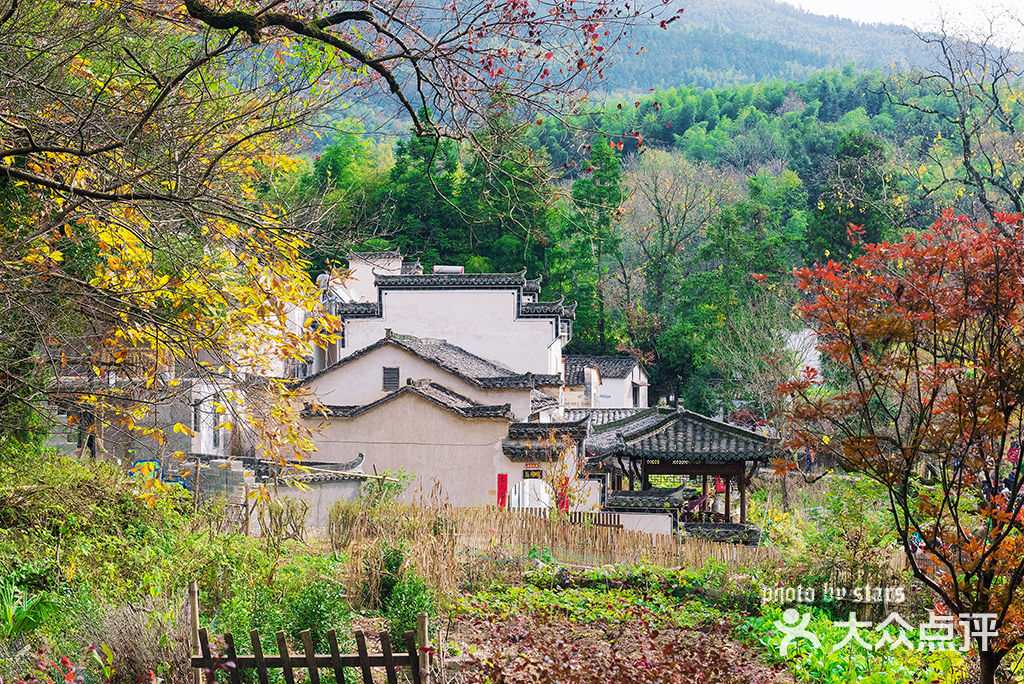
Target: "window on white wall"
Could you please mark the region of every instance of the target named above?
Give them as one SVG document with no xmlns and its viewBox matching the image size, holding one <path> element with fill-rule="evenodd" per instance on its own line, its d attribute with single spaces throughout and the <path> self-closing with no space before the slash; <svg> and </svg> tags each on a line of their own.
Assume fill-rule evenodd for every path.
<svg viewBox="0 0 1024 684">
<path fill-rule="evenodd" d="M 400 371 L 398 367 L 383 367 L 383 391 L 395 391 L 399 389 L 400 377 Z"/>
<path fill-rule="evenodd" d="M 639 407 L 640 403 L 640 386 L 636 384 L 632 384 L 632 395 L 633 407 Z"/>
</svg>

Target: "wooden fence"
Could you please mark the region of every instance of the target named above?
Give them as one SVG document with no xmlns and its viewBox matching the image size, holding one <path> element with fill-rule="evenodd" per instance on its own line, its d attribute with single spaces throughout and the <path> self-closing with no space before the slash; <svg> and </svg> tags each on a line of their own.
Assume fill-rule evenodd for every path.
<svg viewBox="0 0 1024 684">
<path fill-rule="evenodd" d="M 620 514 L 616 513 L 600 511 L 575 511 L 564 513 L 554 508 L 515 508 L 504 511 L 510 515 L 524 517 L 537 517 L 545 519 L 558 519 L 566 521 L 573 525 L 590 525 L 600 527 L 610 527 L 619 529 L 623 528 Z M 498 512 L 497 508 L 488 506 L 487 510 Z"/>
<path fill-rule="evenodd" d="M 686 566 L 701 567 L 711 558 L 732 567 L 749 566 L 778 559 L 773 549 L 732 544 L 661 534 L 653 534 L 624 529 L 607 518 L 604 524 L 576 524 L 563 518 L 537 514 L 529 510 L 500 510 L 480 508 L 466 508 L 454 510 L 457 532 L 457 543 L 460 548 L 486 552 L 491 551 L 523 556 L 549 554 L 556 562 L 584 566 L 645 562 L 664 567 Z"/>
<path fill-rule="evenodd" d="M 258 630 L 250 630 L 251 654 L 239 654 L 232 633 L 223 634 L 223 652 L 214 655 L 207 629 L 199 627 L 198 583 L 194 580 L 189 583 L 188 598 L 190 626 L 191 665 L 194 669 L 194 684 L 200 684 L 204 681 L 203 672 L 212 673 L 226 669 L 231 684 L 243 684 L 242 671 L 255 670 L 260 684 L 269 684 L 269 671 L 279 669 L 285 684 L 295 684 L 295 671 L 306 669 L 309 684 L 321 684 L 321 669 L 330 668 L 336 684 L 347 684 L 346 668 L 355 669 L 355 681 L 362 680 L 363 684 L 374 684 L 373 668 L 383 668 L 388 684 L 397 684 L 398 670 L 403 667 L 409 670 L 408 680 L 415 684 L 426 684 L 431 663 L 427 613 L 422 612 L 417 615 L 417 635 L 408 630 L 404 635 L 404 651 L 394 652 L 389 633 L 381 631 L 379 638 L 381 650 L 378 654 L 369 652 L 365 635 L 360 629 L 354 632 L 357 649 L 356 654 L 341 654 L 336 631 L 332 629 L 325 634 L 330 650 L 329 654 L 316 654 L 310 629 L 300 632 L 303 653 L 291 654 L 284 631 L 278 631 L 275 636 L 278 654 L 266 654 Z"/>
<path fill-rule="evenodd" d="M 303 653 L 290 653 L 284 632 L 277 632 L 276 637 L 279 654 L 265 655 L 258 631 L 253 629 L 250 635 L 253 655 L 237 655 L 233 636 L 229 633 L 223 635 L 224 653 L 213 655 L 207 629 L 201 627 L 198 631 L 200 654 L 192 656 L 191 665 L 199 670 L 214 672 L 220 669 L 227 670 L 230 684 L 242 684 L 242 671 L 256 670 L 260 684 L 269 684 L 269 670 L 281 669 L 285 684 L 295 684 L 295 670 L 307 670 L 309 684 L 320 684 L 321 678 L 320 669 L 330 668 L 336 684 L 346 684 L 346 667 L 357 670 L 357 682 L 360 676 L 364 684 L 374 684 L 373 668 L 382 668 L 389 684 L 397 684 L 398 668 L 409 669 L 409 680 L 414 684 L 423 684 L 426 680 L 415 638 L 411 631 L 405 633 L 404 652 L 394 653 L 388 632 L 380 633 L 381 653 L 372 653 L 368 651 L 365 635 L 362 631 L 355 631 L 355 638 L 358 652 L 354 654 L 340 654 L 336 631 L 331 629 L 326 634 L 331 654 L 315 654 L 310 630 L 301 631 Z"/>
</svg>

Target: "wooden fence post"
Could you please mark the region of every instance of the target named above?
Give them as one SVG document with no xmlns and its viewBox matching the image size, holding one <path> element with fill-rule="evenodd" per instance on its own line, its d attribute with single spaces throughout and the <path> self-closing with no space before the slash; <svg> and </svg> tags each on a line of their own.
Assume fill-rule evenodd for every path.
<svg viewBox="0 0 1024 684">
<path fill-rule="evenodd" d="M 244 536 L 248 537 L 250 534 L 251 513 L 250 508 L 250 499 L 251 493 L 249 485 L 246 482 L 245 486 L 243 503 L 244 515 Z"/>
<path fill-rule="evenodd" d="M 430 676 L 430 665 L 428 619 L 427 613 L 419 612 L 417 622 L 417 640 L 419 647 L 419 662 L 421 675 L 425 682 L 429 682 Z"/>
<path fill-rule="evenodd" d="M 196 579 L 189 582 L 188 592 L 191 645 L 190 651 L 190 655 L 197 655 L 199 652 L 199 625 L 198 602 L 198 585 Z M 200 668 L 194 668 L 194 684 L 201 684 L 202 680 L 202 673 Z"/>
</svg>

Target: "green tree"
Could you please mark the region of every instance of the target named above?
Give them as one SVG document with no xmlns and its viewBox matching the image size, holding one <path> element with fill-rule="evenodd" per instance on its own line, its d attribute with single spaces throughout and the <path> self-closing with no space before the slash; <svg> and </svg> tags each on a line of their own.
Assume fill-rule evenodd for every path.
<svg viewBox="0 0 1024 684">
<path fill-rule="evenodd" d="M 699 120 L 707 123 L 707 130 L 711 131 L 717 126 L 721 118 L 718 99 L 714 90 L 705 90 L 701 97 L 699 112 Z"/>
<path fill-rule="evenodd" d="M 873 243 L 889 238 L 904 221 L 903 197 L 897 180 L 898 176 L 891 167 L 885 145 L 874 134 L 858 131 L 853 131 L 845 134 L 839 143 L 827 182 L 818 199 L 816 209 L 811 220 L 808 234 L 807 255 L 809 259 L 845 259 L 854 249 L 847 236 L 847 225 L 853 224 L 864 228 L 863 240 Z"/>
<path fill-rule="evenodd" d="M 596 336 L 591 342 L 598 350 L 606 351 L 610 349 L 609 318 L 606 287 L 609 276 L 609 262 L 619 254 L 621 236 L 616 228 L 624 195 L 622 184 L 622 171 L 619 156 L 606 139 L 598 139 L 593 146 L 587 172 L 573 183 L 571 195 L 574 205 L 566 235 L 570 244 L 569 252 L 579 254 L 589 250 L 590 256 L 588 260 L 589 274 L 578 273 L 579 280 L 590 279 L 590 284 L 584 287 L 593 291 L 593 303 L 596 309 Z"/>
</svg>

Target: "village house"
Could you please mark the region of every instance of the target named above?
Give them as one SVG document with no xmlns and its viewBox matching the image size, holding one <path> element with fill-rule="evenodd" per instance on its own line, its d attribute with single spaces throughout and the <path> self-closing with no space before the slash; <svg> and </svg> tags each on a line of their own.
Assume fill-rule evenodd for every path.
<svg viewBox="0 0 1024 684">
<path fill-rule="evenodd" d="M 565 379 L 565 403 L 566 407 L 623 408 L 646 408 L 648 404 L 648 378 L 645 370 L 635 358 L 628 356 L 593 356 L 565 355 L 564 359 Z"/>
<path fill-rule="evenodd" d="M 575 305 L 540 301 L 541 281 L 519 273 L 467 274 L 457 267 L 439 267 L 429 274 L 394 251 L 351 255 L 346 279 L 319 278 L 324 306 L 342 321 L 338 342 L 314 352 L 306 364 L 272 371 L 293 379 L 303 399 L 301 419 L 313 435 L 314 449 L 307 473 L 274 473 L 271 465 L 256 459 L 242 431 L 222 428 L 228 395 L 245 389 L 237 382 L 202 380 L 170 370 L 154 391 L 167 397 L 146 420 L 189 425 L 192 435 L 168 431 L 174 438 L 160 450 L 120 447 L 117 453 L 127 467 L 150 463 L 166 478 L 184 466 L 222 476 L 223 482 L 200 478 L 200 486 L 227 491 L 238 482 L 261 478 L 306 484 L 294 494 L 311 506 L 314 527 L 323 522 L 333 501 L 352 499 L 367 476 L 403 468 L 416 478 L 406 497 L 438 487 L 453 505 L 544 508 L 571 504 L 578 510 L 613 512 L 627 528 L 664 533 L 699 533 L 707 525 L 741 538 L 746 534 L 746 485 L 753 471 L 770 454 L 771 443 L 761 434 L 674 407 L 648 407 L 648 376 L 634 357 L 562 355 L 571 339 Z M 82 449 L 112 453 L 110 429 L 86 432 L 83 428 L 68 437 Z M 69 370 L 58 382 L 71 386 L 84 381 Z M 185 462 L 167 455 L 170 450 L 187 453 Z M 304 312 L 294 312 L 295 326 L 304 325 Z M 197 467 L 231 464 L 230 470 Z M 258 375 L 242 382 L 259 385 Z"/>
<path fill-rule="evenodd" d="M 311 371 L 317 372 L 341 359 L 382 339 L 388 330 L 425 339 L 441 339 L 516 372 L 546 375 L 562 373 L 562 349 L 571 339 L 576 305 L 567 306 L 562 302 L 539 302 L 541 279 L 527 279 L 524 273 L 466 274 L 458 267 L 438 267 L 434 274 L 424 274 L 417 263 L 404 261 L 398 252 L 353 253 L 349 259 L 349 272 L 344 282 L 331 282 L 323 275 L 321 282 L 330 311 L 343 321 L 344 328 L 337 344 L 316 353 Z"/>
<path fill-rule="evenodd" d="M 466 274 L 451 266 L 429 275 L 394 252 L 350 255 L 350 275 L 343 283 L 321 278 L 326 307 L 344 323 L 337 343 L 317 352 L 300 385 L 308 401 L 302 417 L 314 432 L 318 461 L 343 462 L 364 453 L 363 471 L 404 468 L 418 478 L 412 489 L 431 488 L 436 480 L 454 505 L 554 505 L 553 494 L 543 480 L 544 466 L 562 458 L 575 459 L 585 431 L 580 424 L 561 425 L 563 371 L 561 349 L 571 338 L 574 309 L 559 302 L 539 302 L 540 281 L 527 279 L 524 272 L 507 274 Z M 528 433 L 531 425 L 544 425 L 543 433 Z"/>
<path fill-rule="evenodd" d="M 549 475 L 556 469 L 572 474 L 573 503 L 578 509 L 616 511 L 625 526 L 651 532 L 671 533 L 711 526 L 741 536 L 746 533 L 746 484 L 771 447 L 761 434 L 673 407 L 648 408 L 648 376 L 634 357 L 563 355 L 562 349 L 571 340 L 574 306 L 539 300 L 541 281 L 527 279 L 525 273 L 467 274 L 457 267 L 437 267 L 432 275 L 394 251 L 350 255 L 350 272 L 344 282 L 320 277 L 325 306 L 343 321 L 338 343 L 317 351 L 300 384 L 307 400 L 302 416 L 314 434 L 318 461 L 340 464 L 365 455 L 364 472 L 403 468 L 415 475 L 422 490 L 439 484 L 453 505 L 560 506 Z M 708 477 L 722 492 L 708 490 Z"/>
</svg>

